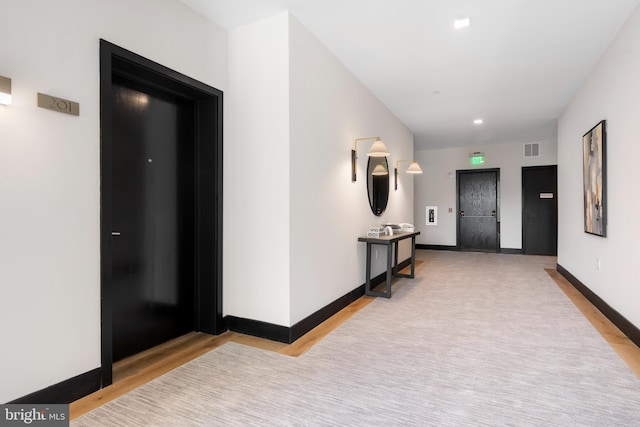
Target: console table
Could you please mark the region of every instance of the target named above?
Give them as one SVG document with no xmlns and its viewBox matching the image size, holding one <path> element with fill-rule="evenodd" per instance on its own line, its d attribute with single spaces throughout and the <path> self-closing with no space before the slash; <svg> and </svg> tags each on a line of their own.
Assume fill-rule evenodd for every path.
<svg viewBox="0 0 640 427">
<path fill-rule="evenodd" d="M 379 237 L 359 237 L 358 241 L 367 243 L 366 252 L 366 270 L 365 295 L 378 296 L 389 298 L 391 297 L 391 285 L 392 277 L 401 277 L 414 278 L 415 264 L 415 238 L 421 232 L 394 232 L 394 235 L 387 235 Z M 387 246 L 386 292 L 376 292 L 371 289 L 371 253 L 372 245 L 383 245 Z M 411 270 L 410 274 L 398 274 L 398 243 L 402 240 L 411 238 Z M 392 265 L 392 251 L 395 255 L 395 260 Z"/>
</svg>

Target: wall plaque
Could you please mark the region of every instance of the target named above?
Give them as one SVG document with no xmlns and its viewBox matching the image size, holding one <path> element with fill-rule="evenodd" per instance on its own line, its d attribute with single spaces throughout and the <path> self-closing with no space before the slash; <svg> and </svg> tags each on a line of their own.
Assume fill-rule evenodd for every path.
<svg viewBox="0 0 640 427">
<path fill-rule="evenodd" d="M 46 108 L 47 109 L 76 116 L 79 116 L 79 103 L 48 95 L 40 93 L 37 93 L 37 103 L 38 107 Z"/>
</svg>

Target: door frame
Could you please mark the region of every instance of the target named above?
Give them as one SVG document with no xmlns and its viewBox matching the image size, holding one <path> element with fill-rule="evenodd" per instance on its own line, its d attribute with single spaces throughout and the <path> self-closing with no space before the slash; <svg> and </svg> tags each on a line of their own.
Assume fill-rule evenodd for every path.
<svg viewBox="0 0 640 427">
<path fill-rule="evenodd" d="M 526 254 L 525 212 L 525 172 L 529 170 L 551 170 L 555 171 L 556 179 L 556 183 L 554 193 L 555 202 L 556 210 L 555 214 L 556 224 L 556 256 L 557 254 L 557 248 L 558 232 L 557 228 L 558 222 L 558 215 L 557 172 L 557 165 L 542 165 L 538 166 L 523 166 L 521 170 L 521 183 L 522 187 L 521 191 L 522 197 L 521 207 L 522 215 L 521 219 L 522 237 L 522 253 Z"/>
<path fill-rule="evenodd" d="M 101 39 L 100 44 L 100 68 L 101 194 L 100 200 L 101 216 L 100 236 L 101 262 L 101 374 L 102 388 L 112 384 L 113 347 L 112 306 L 112 259 L 111 255 L 112 209 L 112 189 L 111 180 L 114 173 L 112 163 L 112 74 L 117 74 L 135 82 L 142 83 L 193 102 L 195 115 L 194 132 L 194 171 L 195 219 L 194 255 L 195 299 L 194 309 L 196 330 L 212 334 L 223 333 L 222 304 L 222 162 L 223 121 L 222 117 L 223 95 L 221 91 Z"/>
<path fill-rule="evenodd" d="M 456 246 L 456 250 L 461 251 L 460 224 L 460 191 L 459 187 L 461 175 L 466 174 L 494 172 L 496 173 L 496 253 L 501 252 L 500 233 L 500 168 L 488 168 L 486 169 L 474 169 L 456 170 Z"/>
</svg>

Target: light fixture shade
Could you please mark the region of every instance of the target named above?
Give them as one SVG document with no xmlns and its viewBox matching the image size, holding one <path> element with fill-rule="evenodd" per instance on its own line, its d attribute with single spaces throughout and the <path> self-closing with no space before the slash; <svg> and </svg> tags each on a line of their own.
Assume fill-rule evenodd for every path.
<svg viewBox="0 0 640 427">
<path fill-rule="evenodd" d="M 11 95 L 11 79 L 6 77 L 0 76 L 0 104 L 6 105 L 10 105 L 12 96 Z"/>
<path fill-rule="evenodd" d="M 470 18 L 468 17 L 464 17 L 459 19 L 454 20 L 454 28 L 457 29 L 465 28 L 470 26 Z"/>
<path fill-rule="evenodd" d="M 412 162 L 406 171 L 406 173 L 413 174 L 419 174 L 423 173 L 423 172 L 417 162 L 413 161 L 415 162 Z"/>
<path fill-rule="evenodd" d="M 372 172 L 372 175 L 377 176 L 389 175 L 387 170 L 382 164 L 378 164 L 374 169 Z"/>
<path fill-rule="evenodd" d="M 380 138 L 377 138 L 369 151 L 368 151 L 367 155 L 373 157 L 384 157 L 390 155 L 390 154 L 387 148 L 381 140 Z"/>
</svg>

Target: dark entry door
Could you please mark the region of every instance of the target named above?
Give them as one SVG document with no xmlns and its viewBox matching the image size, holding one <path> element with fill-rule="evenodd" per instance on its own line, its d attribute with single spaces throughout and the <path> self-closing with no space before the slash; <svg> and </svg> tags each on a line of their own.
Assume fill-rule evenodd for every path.
<svg viewBox="0 0 640 427">
<path fill-rule="evenodd" d="M 194 298 L 194 113 L 193 103 L 114 75 L 112 98 L 113 137 L 112 152 L 112 230 L 113 361 L 118 360 L 193 330 L 195 321 Z"/>
<path fill-rule="evenodd" d="M 457 175 L 458 187 L 458 246 L 461 251 L 472 251 L 496 252 L 498 248 L 498 186 L 499 170 L 479 170 L 477 171 L 458 171 Z"/>
<path fill-rule="evenodd" d="M 523 202 L 523 250 L 524 254 L 557 255 L 557 166 L 528 167 L 522 168 Z"/>
</svg>

